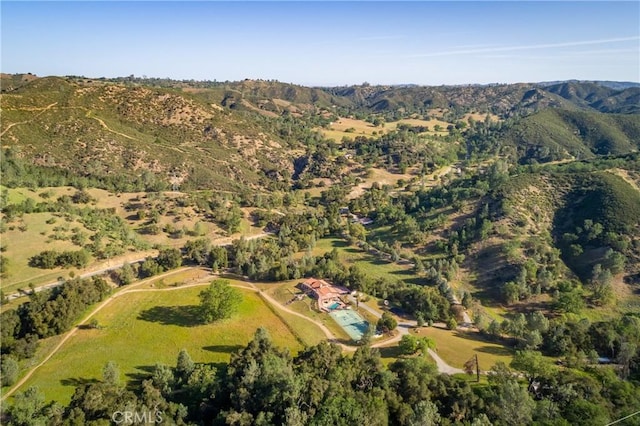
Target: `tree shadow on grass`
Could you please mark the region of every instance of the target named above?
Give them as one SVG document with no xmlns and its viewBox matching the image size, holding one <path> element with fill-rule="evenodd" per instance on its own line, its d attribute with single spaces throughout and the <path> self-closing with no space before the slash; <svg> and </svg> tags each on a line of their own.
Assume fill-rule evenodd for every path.
<svg viewBox="0 0 640 426">
<path fill-rule="evenodd" d="M 242 345 L 210 345 L 212 346 L 207 346 L 203 347 L 204 350 L 217 353 L 224 353 L 229 354 L 237 352 L 246 347 Z"/>
<path fill-rule="evenodd" d="M 330 244 L 335 248 L 341 248 L 348 247 L 349 245 L 346 241 L 342 240 L 335 240 Z"/>
<path fill-rule="evenodd" d="M 399 270 L 391 271 L 390 273 L 394 275 L 413 276 L 417 276 L 417 274 L 411 269 L 403 269 Z M 427 280 L 422 280 L 425 281 Z"/>
<path fill-rule="evenodd" d="M 66 386 L 68 386 L 77 387 L 82 385 L 99 383 L 99 380 L 95 379 L 79 378 L 68 378 L 64 379 L 60 380 L 61 385 Z"/>
<path fill-rule="evenodd" d="M 475 349 L 475 350 L 479 352 L 502 356 L 510 356 L 512 355 L 512 351 L 504 347 L 488 346 L 482 346 Z"/>
<path fill-rule="evenodd" d="M 497 345 L 499 346 L 491 346 L 487 345 L 478 347 L 476 351 L 497 355 L 506 355 L 508 356 L 513 355 L 513 351 L 509 346 L 509 342 L 489 336 L 473 331 L 458 331 L 460 330 L 454 332 L 454 336 L 461 338 L 484 343 L 488 343 Z"/>
<path fill-rule="evenodd" d="M 422 286 L 426 287 L 430 285 L 426 284 L 426 279 L 418 276 L 411 270 L 407 269 L 408 270 L 399 270 L 390 272 L 391 275 L 398 275 L 400 280 L 408 284 L 413 284 Z"/>
<path fill-rule="evenodd" d="M 364 260 L 374 265 L 381 266 L 385 266 L 392 265 L 395 263 L 389 260 L 383 259 L 376 257 L 371 256 L 364 259 Z"/>
<path fill-rule="evenodd" d="M 387 347 L 382 347 L 378 348 L 379 351 L 382 358 L 398 358 L 402 355 L 402 351 L 400 349 L 397 345 L 393 346 Z"/>
<path fill-rule="evenodd" d="M 187 327 L 193 327 L 203 324 L 198 315 L 198 311 L 199 307 L 196 305 L 191 305 L 189 306 L 156 306 L 141 312 L 138 317 L 140 320 L 159 323 L 163 325 L 175 325 Z"/>
<path fill-rule="evenodd" d="M 327 342 L 339 345 L 341 344 L 347 346 L 358 347 L 358 345 L 354 341 L 350 339 L 339 338 L 336 338 L 332 339 L 328 339 Z"/>
<path fill-rule="evenodd" d="M 135 366 L 136 372 L 126 373 L 128 379 L 126 388 L 129 390 L 135 390 L 139 389 L 143 381 L 150 379 L 156 366 Z"/>
</svg>

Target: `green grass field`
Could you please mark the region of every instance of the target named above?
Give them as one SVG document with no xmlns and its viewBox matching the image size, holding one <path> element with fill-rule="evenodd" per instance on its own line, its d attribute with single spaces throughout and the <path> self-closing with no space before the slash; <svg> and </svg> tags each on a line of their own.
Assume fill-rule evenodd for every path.
<svg viewBox="0 0 640 426">
<path fill-rule="evenodd" d="M 59 268 L 49 270 L 30 267 L 28 264 L 29 258 L 45 250 L 77 250 L 81 248 L 66 240 L 53 240 L 48 237 L 54 233 L 54 228 L 62 226 L 70 230 L 77 227 L 88 235 L 94 234 L 75 220 L 68 222 L 63 218 L 54 216 L 50 213 L 25 214 L 22 218 L 9 223 L 7 231 L 2 234 L 2 243 L 6 250 L 3 255 L 9 259 L 9 274 L 7 278 L 2 280 L 2 288 L 6 293 L 14 291 L 21 287 L 27 288 L 30 281 L 36 284 L 42 282 L 55 281 L 58 276 L 67 276 L 72 269 L 66 270 Z M 72 231 L 64 231 L 60 234 L 70 236 Z M 56 223 L 46 223 L 54 219 Z"/>
<path fill-rule="evenodd" d="M 231 353 L 245 347 L 259 326 L 267 328 L 275 344 L 282 347 L 288 347 L 294 353 L 303 347 L 284 322 L 272 312 L 256 293 L 242 290 L 244 299 L 237 313 L 231 318 L 218 323 L 203 325 L 199 324 L 194 314 L 194 308 L 198 302 L 198 294 L 203 287 L 196 287 L 182 290 L 133 293 L 115 300 L 95 316 L 100 325 L 100 329 L 81 329 L 43 366 L 26 382 L 22 389 L 35 385 L 44 392 L 48 400 L 56 400 L 64 404 L 69 402 L 76 385 L 93 380 L 100 379 L 103 366 L 109 361 L 114 361 L 119 365 L 122 381 L 136 381 L 158 362 L 174 366 L 179 350 L 185 347 L 196 363 L 223 363 L 229 361 Z"/>
<path fill-rule="evenodd" d="M 512 357 L 512 350 L 502 345 L 486 340 L 478 332 L 466 332 L 458 330 L 454 331 L 433 327 L 423 327 L 415 334 L 419 336 L 426 336 L 435 340 L 436 344 L 436 351 L 443 360 L 453 367 L 462 368 L 465 362 L 477 353 L 481 371 L 487 371 L 500 360 L 508 365 Z"/>
<path fill-rule="evenodd" d="M 337 248 L 339 255 L 339 260 L 348 266 L 356 264 L 360 267 L 363 272 L 372 278 L 376 278 L 380 277 L 394 281 L 399 280 L 409 283 L 415 283 L 416 277 L 412 270 L 411 266 L 399 264 L 381 259 L 354 246 L 350 246 L 347 242 L 339 238 L 325 238 L 318 240 L 313 252 L 314 255 L 319 255 Z"/>
<path fill-rule="evenodd" d="M 360 135 L 372 136 L 374 131 L 375 133 L 385 132 L 385 128 L 380 127 L 376 127 L 369 123 L 363 120 L 348 118 L 341 118 L 332 124 L 329 129 L 322 129 L 323 136 L 327 138 L 332 139 L 337 142 L 341 141 L 343 137 L 351 138 L 352 139 Z"/>
</svg>

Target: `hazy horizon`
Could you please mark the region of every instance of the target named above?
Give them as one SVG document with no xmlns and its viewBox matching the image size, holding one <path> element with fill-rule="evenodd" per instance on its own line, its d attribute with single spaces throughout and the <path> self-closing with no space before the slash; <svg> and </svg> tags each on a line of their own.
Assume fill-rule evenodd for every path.
<svg viewBox="0 0 640 426">
<path fill-rule="evenodd" d="M 2 1 L 2 72 L 47 75 L 80 75 L 92 78 L 111 78 L 131 75 L 184 80 L 239 81 L 247 78 L 278 81 L 309 86 L 340 86 L 367 83 L 374 85 L 453 85 L 526 83 L 571 80 L 640 82 L 640 2 L 259 2 L 6 2 Z"/>
</svg>

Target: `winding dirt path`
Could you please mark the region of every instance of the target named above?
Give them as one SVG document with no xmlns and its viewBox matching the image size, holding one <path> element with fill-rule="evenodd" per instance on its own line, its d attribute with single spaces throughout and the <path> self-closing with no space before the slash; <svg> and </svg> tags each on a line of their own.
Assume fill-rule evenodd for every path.
<svg viewBox="0 0 640 426">
<path fill-rule="evenodd" d="M 25 121 L 14 123 L 9 124 L 5 130 L 4 130 L 0 133 L 0 137 L 2 136 L 13 127 L 18 125 L 25 124 L 26 124 L 32 121 L 59 103 L 55 102 L 43 108 L 31 108 L 27 110 L 32 111 L 40 111 L 40 112 L 30 119 Z"/>
<path fill-rule="evenodd" d="M 131 264 L 144 262 L 147 257 L 140 257 L 119 263 L 115 265 L 102 268 L 81 274 L 77 277 L 83 279 L 88 278 L 121 268 L 127 263 Z M 57 280 L 49 283 L 38 286 L 34 288 L 33 292 L 40 292 L 44 290 L 60 286 L 65 282 L 63 281 Z M 10 301 L 18 298 L 28 296 L 31 291 L 27 292 L 15 292 L 7 295 L 7 299 Z"/>
<path fill-rule="evenodd" d="M 18 389 L 32 376 L 34 372 L 52 358 L 67 341 L 79 330 L 81 326 L 85 324 L 96 314 L 115 299 L 125 294 L 132 292 L 135 288 L 154 280 L 191 269 L 194 269 L 191 267 L 185 267 L 145 279 L 137 283 L 131 285 L 127 288 L 112 295 L 106 299 L 101 303 L 91 312 L 75 326 L 70 330 L 64 334 L 61 340 L 49 353 L 42 361 L 30 369 L 21 379 L 2 395 L 0 400 L 4 401 Z"/>
<path fill-rule="evenodd" d="M 137 139 L 125 134 L 116 131 L 109 128 L 105 122 L 101 119 L 97 117 L 91 115 L 90 110 L 86 115 L 87 118 L 91 118 L 98 121 L 101 125 L 104 128 L 109 132 L 126 138 L 132 140 L 137 140 Z"/>
<path fill-rule="evenodd" d="M 127 259 L 114 265 L 112 265 L 95 270 L 92 270 L 79 275 L 79 278 L 87 278 L 121 268 L 126 263 L 141 263 L 148 257 L 154 257 L 156 254 L 155 250 L 143 256 L 141 254 L 134 258 Z M 58 280 L 43 284 L 34 288 L 34 292 L 38 292 L 59 286 L 63 284 L 63 282 Z M 224 237 L 213 241 L 213 245 L 221 245 L 219 246 L 231 245 L 234 239 L 239 239 L 235 236 L 231 237 Z M 250 236 L 244 236 L 245 240 L 251 240 L 266 237 L 275 234 L 272 232 L 263 232 Z M 10 301 L 22 297 L 26 297 L 30 292 L 15 292 L 7 295 L 7 299 Z M 17 283 L 12 283 L 12 286 L 29 282 L 31 280 L 25 280 Z"/>
<path fill-rule="evenodd" d="M 49 361 L 71 337 L 75 335 L 77 331 L 99 312 L 114 300 L 124 295 L 131 293 L 176 291 L 196 287 L 209 285 L 212 276 L 206 276 L 193 283 L 176 287 L 164 288 L 137 288 L 154 280 L 162 279 L 171 275 L 198 268 L 194 267 L 184 267 L 142 280 L 134 284 L 131 284 L 124 289 L 110 296 L 98 305 L 93 311 L 88 314 L 75 326 L 65 334 L 61 340 L 42 361 L 33 367 L 0 398 L 3 401 L 18 390 L 23 384 L 31 378 L 35 371 Z M 263 300 L 277 309 L 312 323 L 318 327 L 325 335 L 329 342 L 336 344 L 346 351 L 353 352 L 358 348 L 341 343 L 336 335 L 323 324 L 285 306 L 250 282 L 246 282 L 246 285 L 232 284 L 232 287 L 240 288 L 258 293 Z M 403 335 L 408 334 L 416 325 L 416 321 L 403 321 L 398 324 L 399 333 L 391 339 L 371 345 L 374 349 L 400 341 Z M 435 360 L 439 373 L 450 374 L 463 373 L 463 370 L 450 366 L 429 348 L 428 353 Z M 363 303 L 359 305 L 379 319 L 381 314 Z"/>
<path fill-rule="evenodd" d="M 399 321 L 398 324 L 397 329 L 399 333 L 391 339 L 371 345 L 374 347 L 381 347 L 389 345 L 391 343 L 395 343 L 400 341 L 403 335 L 409 334 L 411 329 L 417 327 L 417 321 Z M 436 352 L 431 349 L 428 349 L 428 353 L 434 360 L 437 366 L 438 372 L 446 374 L 460 374 L 465 372 L 461 369 L 453 367 L 446 363 Z M 358 304 L 359 308 L 362 308 L 377 318 L 381 318 L 382 315 L 376 310 L 363 303 Z M 348 297 L 354 302 L 356 302 L 352 295 Z"/>
</svg>

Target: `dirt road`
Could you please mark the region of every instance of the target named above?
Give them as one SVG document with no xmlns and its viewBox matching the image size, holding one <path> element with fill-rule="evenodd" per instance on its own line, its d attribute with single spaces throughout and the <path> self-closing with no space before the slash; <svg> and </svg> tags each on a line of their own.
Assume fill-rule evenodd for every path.
<svg viewBox="0 0 640 426">
<path fill-rule="evenodd" d="M 394 338 L 378 343 L 372 345 L 372 347 L 381 347 L 389 345 L 389 344 L 399 342 L 403 335 L 409 334 L 411 329 L 415 328 L 417 325 L 417 321 L 399 321 L 397 328 L 399 332 Z M 439 356 L 435 351 L 429 349 L 428 351 L 429 355 L 433 358 L 436 363 L 439 372 L 446 374 L 455 374 L 464 373 L 463 369 L 456 368 L 449 365 L 443 360 Z M 361 302 L 358 306 L 371 314 L 377 318 L 381 318 L 382 315 L 376 310 Z M 350 300 L 355 303 L 353 296 L 349 296 Z"/>
</svg>

